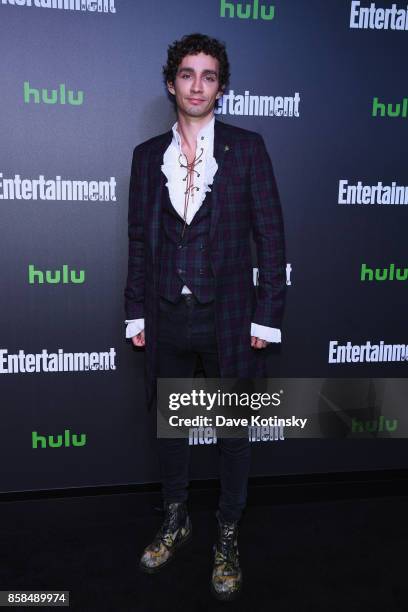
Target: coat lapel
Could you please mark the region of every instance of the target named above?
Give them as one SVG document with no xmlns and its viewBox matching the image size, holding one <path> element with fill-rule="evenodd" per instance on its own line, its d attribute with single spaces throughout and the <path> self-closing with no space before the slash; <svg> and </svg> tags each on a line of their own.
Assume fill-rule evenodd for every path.
<svg viewBox="0 0 408 612">
<path fill-rule="evenodd" d="M 163 157 L 164 153 L 170 144 L 172 139 L 172 132 L 168 131 L 156 145 L 151 155 L 148 171 L 149 181 L 149 186 L 148 195 L 149 199 L 148 208 L 150 208 L 148 234 L 149 242 L 151 246 L 153 263 L 156 261 L 157 257 L 160 237 L 161 217 L 162 204 L 166 178 L 161 169 L 163 162 Z"/>
<path fill-rule="evenodd" d="M 170 144 L 172 139 L 172 131 L 168 131 L 155 145 L 150 157 L 148 170 L 149 180 L 149 186 L 148 195 L 150 202 L 148 206 L 150 210 L 149 219 L 148 236 L 152 251 L 153 263 L 157 259 L 160 236 L 162 202 L 164 193 L 166 177 L 161 170 L 164 152 Z M 231 153 L 231 147 L 223 125 L 215 119 L 214 134 L 214 154 L 218 167 L 212 187 L 212 208 L 209 238 L 210 242 L 213 240 L 221 211 L 224 194 L 231 172 L 231 166 L 233 157 Z"/>
<path fill-rule="evenodd" d="M 212 208 L 209 237 L 210 243 L 213 239 L 221 211 L 224 194 L 228 181 L 230 175 L 230 171 L 232 156 L 230 152 L 230 145 L 223 126 L 220 122 L 216 120 L 214 128 L 214 154 L 218 167 L 212 187 Z"/>
</svg>

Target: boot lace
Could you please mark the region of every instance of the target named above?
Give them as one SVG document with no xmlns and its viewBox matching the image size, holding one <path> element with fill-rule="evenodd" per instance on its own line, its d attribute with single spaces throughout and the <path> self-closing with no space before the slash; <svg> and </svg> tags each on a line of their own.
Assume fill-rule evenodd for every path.
<svg viewBox="0 0 408 612">
<path fill-rule="evenodd" d="M 215 565 L 224 564 L 224 568 L 223 571 L 224 575 L 230 575 L 235 574 L 237 570 L 239 553 L 237 548 L 236 529 L 235 524 L 222 524 L 220 531 L 220 536 L 215 549 Z"/>
<path fill-rule="evenodd" d="M 154 539 L 155 544 L 158 545 L 162 542 L 168 549 L 172 546 L 177 533 L 181 526 L 181 509 L 180 505 L 170 504 L 166 507 L 164 520 Z"/>
</svg>

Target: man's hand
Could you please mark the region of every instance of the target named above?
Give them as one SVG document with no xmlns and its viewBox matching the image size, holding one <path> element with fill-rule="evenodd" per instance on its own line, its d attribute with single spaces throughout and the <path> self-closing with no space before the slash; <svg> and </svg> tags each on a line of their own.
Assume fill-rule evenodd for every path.
<svg viewBox="0 0 408 612">
<path fill-rule="evenodd" d="M 270 343 L 268 342 L 255 336 L 251 336 L 251 347 L 258 349 L 266 348 L 266 346 Z"/>
<path fill-rule="evenodd" d="M 143 329 L 140 333 L 135 336 L 133 336 L 131 340 L 132 340 L 133 345 L 139 347 L 144 347 L 145 345 L 145 334 Z"/>
</svg>

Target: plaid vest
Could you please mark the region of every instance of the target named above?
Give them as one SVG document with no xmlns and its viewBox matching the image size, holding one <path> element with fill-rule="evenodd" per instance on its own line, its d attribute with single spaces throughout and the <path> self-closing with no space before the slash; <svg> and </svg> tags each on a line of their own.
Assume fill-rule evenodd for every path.
<svg viewBox="0 0 408 612">
<path fill-rule="evenodd" d="M 164 188 L 164 198 L 162 210 L 159 294 L 170 301 L 176 303 L 180 298 L 182 288 L 185 284 L 201 303 L 213 302 L 215 295 L 215 280 L 211 269 L 208 248 L 208 243 L 211 214 L 211 192 L 207 192 L 203 202 L 194 216 L 190 225 L 186 225 L 183 240 L 181 237 L 184 221 L 172 205 L 167 188 Z"/>
</svg>

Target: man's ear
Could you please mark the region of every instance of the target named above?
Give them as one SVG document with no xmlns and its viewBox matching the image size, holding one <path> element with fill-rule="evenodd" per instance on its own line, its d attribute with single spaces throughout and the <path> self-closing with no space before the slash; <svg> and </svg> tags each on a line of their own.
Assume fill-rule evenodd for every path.
<svg viewBox="0 0 408 612">
<path fill-rule="evenodd" d="M 169 92 L 173 95 L 175 95 L 175 91 L 173 82 L 167 81 L 167 87 Z"/>
<path fill-rule="evenodd" d="M 224 88 L 222 89 L 220 89 L 216 96 L 216 98 L 217 100 L 224 95 Z"/>
</svg>

